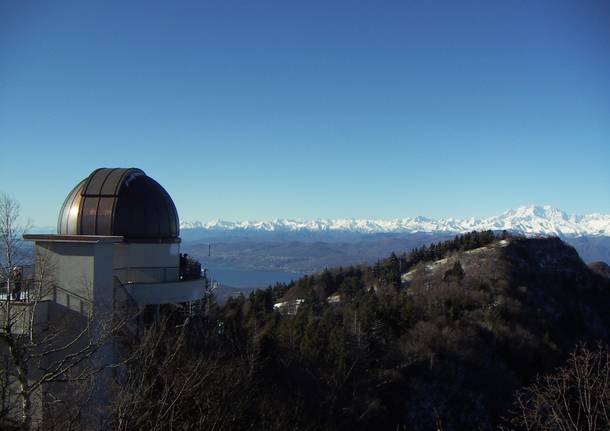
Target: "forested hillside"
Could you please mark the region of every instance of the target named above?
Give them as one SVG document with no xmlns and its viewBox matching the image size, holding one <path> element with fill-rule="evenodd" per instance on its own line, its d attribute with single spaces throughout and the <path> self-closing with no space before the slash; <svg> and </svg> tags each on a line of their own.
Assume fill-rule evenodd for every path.
<svg viewBox="0 0 610 431">
<path fill-rule="evenodd" d="M 566 363 L 569 354 L 581 342 L 594 349 L 597 342 L 608 343 L 610 330 L 610 279 L 587 268 L 574 249 L 556 238 L 530 239 L 474 232 L 402 255 L 393 255 L 370 266 L 329 269 L 286 285 L 282 284 L 229 300 L 222 308 L 210 298 L 200 317 L 185 323 L 170 317 L 163 330 L 155 329 L 143 335 L 139 352 L 127 364 L 120 397 L 116 401 L 113 426 L 120 429 L 151 428 L 159 422 L 167 429 L 284 429 L 491 430 L 503 426 L 522 430 L 515 392 Z M 599 415 L 600 429 L 607 425 Z"/>
</svg>

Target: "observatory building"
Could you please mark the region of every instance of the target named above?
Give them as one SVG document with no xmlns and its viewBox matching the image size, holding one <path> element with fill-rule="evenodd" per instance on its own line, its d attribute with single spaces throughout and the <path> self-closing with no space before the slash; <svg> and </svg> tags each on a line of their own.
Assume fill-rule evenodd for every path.
<svg viewBox="0 0 610 431">
<path fill-rule="evenodd" d="M 81 313 L 92 306 L 92 311 L 111 312 L 122 302 L 141 307 L 165 304 L 191 304 L 204 296 L 207 281 L 200 276 L 200 269 L 186 268 L 187 262 L 180 255 L 179 219 L 176 208 L 170 196 L 160 184 L 139 169 L 103 168 L 94 171 L 86 178 L 79 182 L 67 196 L 59 213 L 57 235 L 24 235 L 24 239 L 34 241 L 39 263 L 42 255 L 53 271 L 53 286 L 46 299 L 59 305 Z"/>
<path fill-rule="evenodd" d="M 200 263 L 181 255 L 178 214 L 172 198 L 160 184 L 139 169 L 102 168 L 94 171 L 69 192 L 60 210 L 56 234 L 24 235 L 24 240 L 34 241 L 35 259 L 31 278 L 7 279 L 7 292 L 2 299 L 4 308 L 0 309 L 0 316 L 17 340 L 27 340 L 30 350 L 40 358 L 25 375 L 29 382 L 41 382 L 30 394 L 33 427 L 41 426 L 59 411 L 55 394 L 62 394 L 64 400 L 71 399 L 59 382 L 43 380 L 54 370 L 63 378 L 71 370 L 84 373 L 85 365 L 99 371 L 88 384 L 92 399 L 97 407 L 106 405 L 110 395 L 108 381 L 113 371 L 107 365 L 116 363 L 122 356 L 121 344 L 108 336 L 120 329 L 120 335 L 135 338 L 147 324 L 158 319 L 164 309 L 174 312 L 187 323 L 207 294 L 207 278 L 202 276 Z M 18 422 L 20 404 L 22 391 L 15 381 L 6 386 L 10 414 L 0 419 L 0 428 Z M 100 420 L 102 412 L 93 408 L 83 413 L 93 424 Z M 70 361 L 74 361 L 73 368 L 65 368 Z"/>
</svg>

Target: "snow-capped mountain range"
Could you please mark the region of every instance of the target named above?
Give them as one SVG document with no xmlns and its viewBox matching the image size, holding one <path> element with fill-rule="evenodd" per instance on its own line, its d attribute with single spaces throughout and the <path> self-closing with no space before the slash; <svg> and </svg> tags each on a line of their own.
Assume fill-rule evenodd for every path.
<svg viewBox="0 0 610 431">
<path fill-rule="evenodd" d="M 422 217 L 382 220 L 352 219 L 321 219 L 305 221 L 300 220 L 280 219 L 265 221 L 249 221 L 235 222 L 216 220 L 205 222 L 181 222 L 181 229 L 195 229 L 219 232 L 227 231 L 294 232 L 339 232 L 372 233 L 459 233 L 477 230 L 506 230 L 531 235 L 588 236 L 610 236 L 610 214 L 571 215 L 547 205 L 543 206 L 530 205 L 507 211 L 498 216 L 480 219 L 473 218 L 463 219 L 434 219 Z"/>
</svg>

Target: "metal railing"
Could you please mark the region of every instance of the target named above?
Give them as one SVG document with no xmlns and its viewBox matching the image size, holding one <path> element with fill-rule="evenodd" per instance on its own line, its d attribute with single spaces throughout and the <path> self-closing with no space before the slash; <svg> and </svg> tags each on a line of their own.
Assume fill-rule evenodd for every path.
<svg viewBox="0 0 610 431">
<path fill-rule="evenodd" d="M 58 286 L 52 286 L 42 291 L 36 288 L 35 284 L 35 280 L 32 279 L 22 280 L 22 289 L 20 290 L 18 299 L 14 292 L 7 295 L 6 288 L 0 295 L 0 301 L 6 301 L 7 299 L 14 304 L 32 305 L 38 302 L 51 301 L 64 306 L 70 309 L 84 314 L 88 312 L 92 301 L 85 297 L 76 293 Z M 3 286 L 5 288 L 6 282 Z"/>
</svg>

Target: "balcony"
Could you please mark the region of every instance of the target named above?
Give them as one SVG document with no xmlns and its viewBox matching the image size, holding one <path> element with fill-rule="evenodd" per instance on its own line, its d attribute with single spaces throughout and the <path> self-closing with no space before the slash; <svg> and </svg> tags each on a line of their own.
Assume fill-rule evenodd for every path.
<svg viewBox="0 0 610 431">
<path fill-rule="evenodd" d="M 206 292 L 207 286 L 207 282 L 205 278 L 199 278 L 197 279 L 162 282 L 133 282 L 120 284 L 125 290 L 138 305 L 185 303 L 199 300 L 203 298 Z"/>
</svg>

